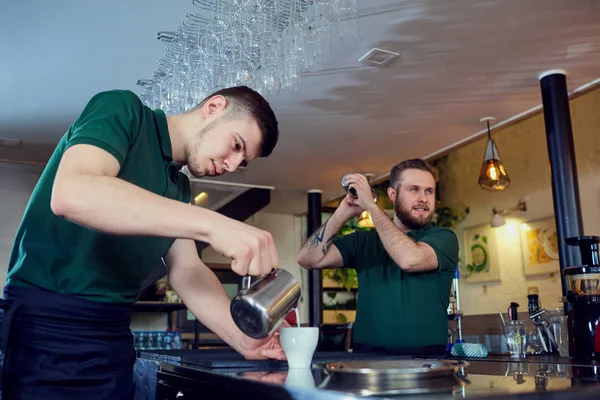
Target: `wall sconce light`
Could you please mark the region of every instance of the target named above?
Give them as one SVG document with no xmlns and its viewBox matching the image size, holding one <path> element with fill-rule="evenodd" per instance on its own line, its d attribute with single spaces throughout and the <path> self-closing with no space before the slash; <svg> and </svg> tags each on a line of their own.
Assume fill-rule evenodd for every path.
<svg viewBox="0 0 600 400">
<path fill-rule="evenodd" d="M 507 174 L 494 141 L 491 139 L 490 122 L 496 119 L 492 117 L 483 117 L 479 122 L 487 124 L 488 140 L 484 156 L 483 164 L 480 173 L 479 180 L 478 182 L 481 188 L 492 191 L 498 191 L 506 189 L 510 185 L 510 180 Z"/>
<path fill-rule="evenodd" d="M 370 214 L 366 211 L 363 211 L 360 215 L 357 224 L 359 227 L 366 228 L 374 228 L 374 224 Z"/>
<path fill-rule="evenodd" d="M 492 211 L 493 214 L 490 223 L 490 227 L 496 228 L 505 225 L 506 223 L 504 216 L 509 214 L 515 211 L 527 211 L 526 199 L 520 199 L 516 207 L 505 209 L 498 210 L 494 207 Z"/>
<path fill-rule="evenodd" d="M 363 211 L 360 215 L 358 219 L 357 225 L 360 227 L 365 228 L 374 228 L 374 224 L 371 216 L 367 211 Z M 372 173 L 365 173 L 364 175 L 367 179 L 370 185 L 371 180 L 374 176 L 374 174 Z"/>
</svg>

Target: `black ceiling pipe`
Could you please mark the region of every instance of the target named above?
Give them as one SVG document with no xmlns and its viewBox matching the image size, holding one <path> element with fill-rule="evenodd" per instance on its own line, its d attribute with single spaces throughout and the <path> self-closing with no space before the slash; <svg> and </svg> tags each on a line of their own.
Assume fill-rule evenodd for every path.
<svg viewBox="0 0 600 400">
<path fill-rule="evenodd" d="M 541 88 L 548 154 L 551 168 L 553 201 L 559 251 L 562 293 L 566 296 L 568 289 L 566 276 L 562 276 L 562 272 L 566 267 L 580 265 L 581 261 L 578 247 L 566 245 L 565 238 L 583 235 L 583 222 L 581 213 L 579 189 L 569 102 L 565 71 L 559 70 L 552 70 L 544 73 L 539 76 Z M 563 302 L 565 313 L 569 311 L 571 305 L 567 302 Z"/>
<path fill-rule="evenodd" d="M 315 269 L 308 272 L 308 288 L 309 310 L 309 324 L 313 327 L 320 327 L 322 320 L 322 301 L 321 294 L 322 290 L 321 269 Z M 321 226 L 321 203 L 322 191 L 314 189 L 308 191 L 308 204 L 307 227 L 307 239 Z"/>
</svg>

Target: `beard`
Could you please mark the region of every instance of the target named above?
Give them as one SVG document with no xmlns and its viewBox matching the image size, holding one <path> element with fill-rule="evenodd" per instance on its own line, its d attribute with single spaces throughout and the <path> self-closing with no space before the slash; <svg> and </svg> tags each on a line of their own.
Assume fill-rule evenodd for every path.
<svg viewBox="0 0 600 400">
<path fill-rule="evenodd" d="M 425 216 L 419 217 L 412 215 L 412 206 L 407 209 L 402 207 L 402 205 L 399 199 L 398 192 L 396 195 L 396 200 L 394 206 L 395 214 L 402 224 L 412 230 L 415 229 L 419 229 L 424 227 L 431 223 L 433 216 L 433 209 L 429 208 L 430 214 Z"/>
<path fill-rule="evenodd" d="M 202 165 L 202 160 L 199 154 L 202 154 L 201 149 L 205 138 L 208 132 L 213 129 L 216 124 L 219 120 L 215 120 L 210 123 L 199 131 L 197 135 L 195 143 L 191 147 L 191 151 L 189 150 L 186 158 L 187 160 L 187 167 L 189 171 L 193 176 L 198 178 L 202 177 L 206 175 L 206 167 Z"/>
</svg>

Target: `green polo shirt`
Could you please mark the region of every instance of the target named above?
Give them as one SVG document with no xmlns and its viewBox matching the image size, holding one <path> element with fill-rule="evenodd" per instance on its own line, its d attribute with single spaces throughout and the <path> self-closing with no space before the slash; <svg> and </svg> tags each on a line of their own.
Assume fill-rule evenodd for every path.
<svg viewBox="0 0 600 400">
<path fill-rule="evenodd" d="M 89 102 L 81 114 L 61 140 L 49 161 L 31 196 L 16 236 L 8 267 L 7 284 L 41 288 L 56 292 L 74 295 L 94 301 L 117 303 L 132 303 L 137 300 L 143 281 L 166 253 L 175 240 L 168 238 L 112 235 L 89 229 L 54 215 L 50 206 L 52 188 L 58 166 L 64 153 L 69 147 L 80 144 L 92 145 L 104 149 L 117 159 L 121 168 L 117 177 L 161 196 L 189 203 L 191 195 L 189 180 L 173 163 L 171 146 L 166 117 L 162 110 L 153 110 L 143 105 L 140 99 L 132 91 L 114 90 L 97 94 Z"/>
<path fill-rule="evenodd" d="M 429 226 L 408 232 L 407 234 L 417 242 L 428 243 L 436 253 L 439 265 L 437 269 L 427 272 L 413 273 L 405 271 L 398 266 L 388 254 L 383 245 L 376 230 L 360 231 L 338 238 L 334 243 L 343 257 L 344 267 L 355 268 L 358 276 L 358 285 L 357 312 L 353 332 L 353 342 L 371 346 L 406 348 L 412 348 L 446 344 L 448 329 L 447 311 L 451 286 L 458 259 L 458 242 L 454 233 L 448 229 Z"/>
</svg>

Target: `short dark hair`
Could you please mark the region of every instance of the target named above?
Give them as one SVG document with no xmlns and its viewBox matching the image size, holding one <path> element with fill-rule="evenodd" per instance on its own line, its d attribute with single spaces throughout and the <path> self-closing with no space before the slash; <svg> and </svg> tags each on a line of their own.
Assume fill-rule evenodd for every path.
<svg viewBox="0 0 600 400">
<path fill-rule="evenodd" d="M 210 98 L 219 95 L 223 96 L 227 102 L 228 113 L 232 116 L 243 114 L 250 116 L 257 122 L 262 135 L 261 152 L 260 157 L 267 157 L 271 154 L 277 143 L 279 134 L 277 119 L 270 105 L 262 95 L 247 86 L 238 86 L 219 90 L 211 94 L 202 100 L 193 110 L 201 108 Z"/>
<path fill-rule="evenodd" d="M 401 175 L 404 170 L 411 169 L 416 169 L 426 171 L 432 174 L 435 180 L 434 170 L 431 164 L 420 158 L 415 158 L 402 161 L 393 167 L 390 172 L 390 187 L 397 189 L 399 184 L 401 183 Z"/>
</svg>

